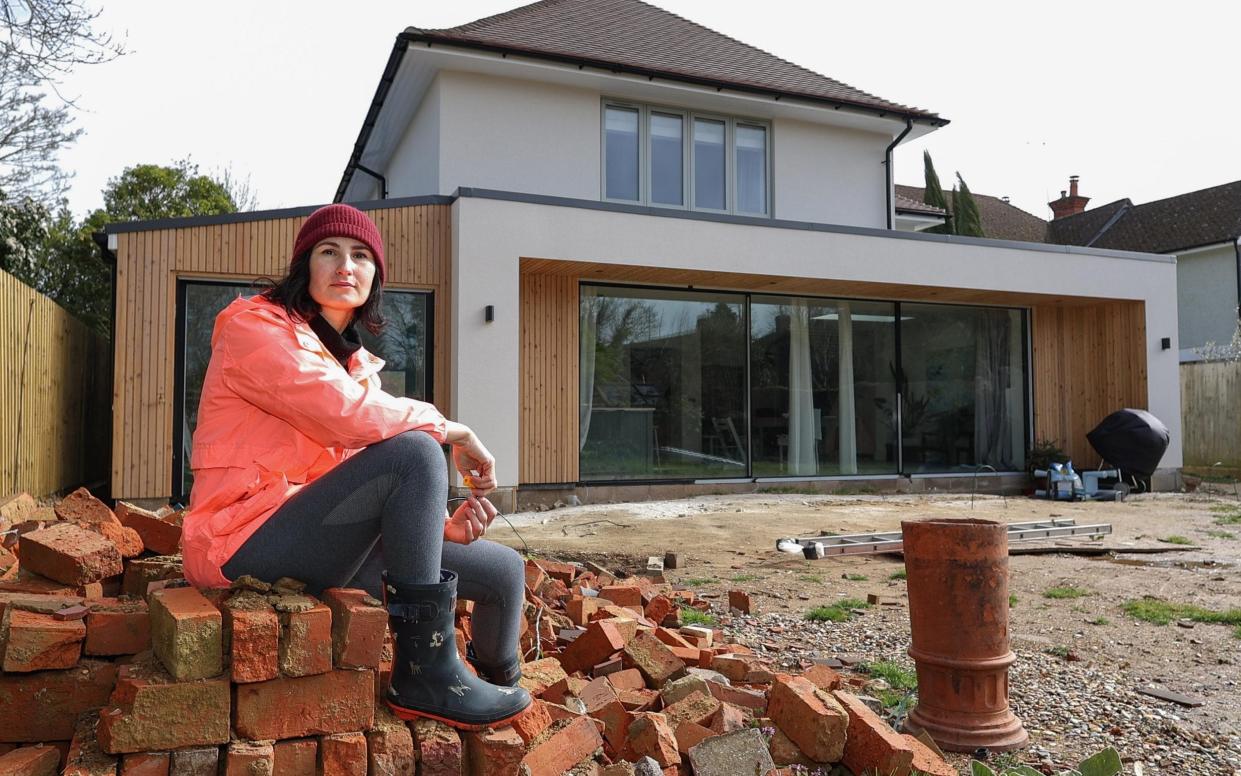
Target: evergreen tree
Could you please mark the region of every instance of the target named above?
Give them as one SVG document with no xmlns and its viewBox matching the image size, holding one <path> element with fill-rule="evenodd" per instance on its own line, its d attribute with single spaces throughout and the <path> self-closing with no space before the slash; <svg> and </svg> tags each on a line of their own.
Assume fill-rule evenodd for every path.
<svg viewBox="0 0 1241 776">
<path fill-rule="evenodd" d="M 981 237 L 985 236 L 978 207 L 966 183 L 958 171 L 957 176 L 959 187 L 954 187 L 952 208 L 954 228 L 955 233 L 962 236 Z"/>
<path fill-rule="evenodd" d="M 950 234 L 954 233 L 953 228 L 952 217 L 949 211 L 948 201 L 944 193 L 929 152 L 924 149 L 924 175 L 925 179 L 924 192 L 924 203 L 945 211 L 945 221 L 943 225 L 932 227 L 923 231 L 931 233 Z"/>
</svg>

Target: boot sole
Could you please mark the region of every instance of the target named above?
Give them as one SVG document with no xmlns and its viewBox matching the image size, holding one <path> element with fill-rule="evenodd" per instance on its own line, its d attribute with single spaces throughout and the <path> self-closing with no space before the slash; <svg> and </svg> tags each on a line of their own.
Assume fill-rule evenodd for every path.
<svg viewBox="0 0 1241 776">
<path fill-rule="evenodd" d="M 421 718 L 430 719 L 441 722 L 458 730 L 477 731 L 489 728 L 504 726 L 519 717 L 529 709 L 529 705 L 516 713 L 502 719 L 484 723 L 470 723 L 441 716 L 428 712 L 411 709 L 397 705 L 386 698 L 384 702 L 396 716 L 404 721 L 414 721 Z"/>
</svg>

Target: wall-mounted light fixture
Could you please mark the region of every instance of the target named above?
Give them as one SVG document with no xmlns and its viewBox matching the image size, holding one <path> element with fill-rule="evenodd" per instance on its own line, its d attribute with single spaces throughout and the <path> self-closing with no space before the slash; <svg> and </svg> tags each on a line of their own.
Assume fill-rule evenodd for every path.
<svg viewBox="0 0 1241 776">
<path fill-rule="evenodd" d="M 492 323 L 494 320 L 494 305 L 486 305 L 484 311 L 484 317 L 486 323 Z"/>
<path fill-rule="evenodd" d="M 1171 347 L 1171 342 L 1170 337 L 1165 337 L 1161 339 L 1161 350 L 1169 350 Z"/>
</svg>

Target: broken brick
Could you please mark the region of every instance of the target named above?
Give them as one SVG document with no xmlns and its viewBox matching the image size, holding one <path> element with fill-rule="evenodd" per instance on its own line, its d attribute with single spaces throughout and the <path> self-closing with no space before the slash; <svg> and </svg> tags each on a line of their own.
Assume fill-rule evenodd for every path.
<svg viewBox="0 0 1241 776">
<path fill-rule="evenodd" d="M 271 742 L 257 742 L 235 741 L 230 743 L 226 751 L 225 760 L 224 776 L 270 776 L 274 766 L 274 748 Z"/>
<path fill-rule="evenodd" d="M 808 680 L 801 677 L 778 674 L 769 694 L 768 715 L 783 732 L 808 756 L 817 762 L 838 762 L 843 755 L 849 720 L 844 708 L 830 695 L 819 690 Z"/>
<path fill-rule="evenodd" d="M 0 776 L 57 776 L 59 772 L 60 753 L 55 747 L 38 745 L 18 748 L 0 756 Z"/>
<path fill-rule="evenodd" d="M 190 680 L 216 676 L 222 672 L 222 614 L 196 588 L 184 587 L 160 590 L 153 593 L 150 600 L 150 626 L 154 653 L 172 676 L 179 680 Z"/>
<path fill-rule="evenodd" d="M 410 729 L 386 708 L 381 706 L 376 709 L 374 727 L 366 733 L 368 753 L 368 775 L 373 776 L 414 776 L 416 759 L 414 744 Z M 459 764 L 460 758 L 459 753 L 457 759 Z"/>
<path fill-rule="evenodd" d="M 273 764 L 272 776 L 302 776 L 302 774 L 315 774 L 318 756 L 318 742 L 312 738 L 278 741 L 274 743 Z"/>
<path fill-rule="evenodd" d="M 688 722 L 679 724 L 674 730 L 678 751 L 684 756 L 688 754 L 689 750 L 707 738 L 717 735 L 714 731 L 696 723 Z"/>
<path fill-rule="evenodd" d="M 409 729 L 412 734 L 411 743 L 415 761 L 420 761 L 421 765 L 418 770 L 420 776 L 462 776 L 466 754 L 460 734 L 454 729 L 443 723 L 429 719 L 420 719 L 409 725 Z M 383 773 L 377 770 L 371 775 Z"/>
<path fill-rule="evenodd" d="M 60 500 L 54 507 L 55 513 L 61 520 L 76 524 L 87 530 L 97 533 L 116 546 L 122 557 L 127 558 L 137 557 L 143 550 L 143 543 L 137 532 L 122 525 L 110 508 L 103 502 L 93 496 L 86 488 L 82 487 Z"/>
<path fill-rule="evenodd" d="M 359 732 L 324 735 L 319 741 L 319 773 L 323 776 L 366 776 L 368 764 L 367 757 L 367 742 L 364 734 Z"/>
<path fill-rule="evenodd" d="M 558 580 L 567 586 L 572 584 L 577 573 L 578 569 L 573 564 L 541 559 L 536 559 L 533 562 L 551 577 Z"/>
<path fill-rule="evenodd" d="M 728 601 L 730 610 L 736 609 L 744 614 L 753 614 L 753 608 L 749 594 L 741 590 L 728 590 Z"/>
<path fill-rule="evenodd" d="M 171 758 L 169 753 L 160 753 L 145 752 L 126 754 L 121 759 L 120 776 L 169 776 L 171 765 Z"/>
<path fill-rule="evenodd" d="M 676 738 L 664 714 L 651 712 L 636 713 L 633 720 L 629 726 L 628 739 L 629 750 L 639 757 L 650 756 L 663 768 L 681 763 Z"/>
<path fill-rule="evenodd" d="M 767 774 L 776 768 L 761 733 L 756 729 L 747 729 L 705 739 L 689 750 L 688 756 L 695 776 L 732 776 L 736 774 Z"/>
<path fill-rule="evenodd" d="M 871 769 L 894 776 L 909 776 L 914 752 L 905 739 L 855 696 L 843 691 L 837 691 L 832 694 L 848 714 L 847 736 L 843 756 L 843 763 L 857 774 Z"/>
<path fill-rule="evenodd" d="M 84 654 L 106 656 L 136 654 L 151 648 L 150 624 L 147 604 L 139 599 L 121 599 L 111 598 L 92 601 L 86 619 L 86 637 L 84 645 Z"/>
<path fill-rule="evenodd" d="M 532 740 L 553 724 L 548 709 L 548 704 L 544 701 L 536 699 L 527 709 L 510 722 L 512 726 L 527 744 Z"/>
<path fill-rule="evenodd" d="M 468 732 L 464 733 L 468 746 L 468 773 L 472 776 L 519 776 L 522 760 L 526 755 L 525 743 L 516 731 L 508 726 L 497 729 L 488 728 L 481 731 Z M 424 752 L 423 763 L 425 769 L 427 760 Z"/>
<path fill-rule="evenodd" d="M 115 545 L 97 534 L 70 523 L 59 523 L 24 535 L 20 539 L 21 565 L 25 570 L 68 585 L 81 585 L 123 573 L 121 554 Z"/>
<path fill-rule="evenodd" d="M 272 740 L 365 730 L 372 726 L 374 717 L 374 673 L 366 670 L 335 670 L 325 673 L 302 677 L 282 677 L 263 682 L 234 685 L 235 729 L 238 735 L 254 740 Z"/>
<path fill-rule="evenodd" d="M 603 740 L 594 722 L 589 717 L 578 717 L 558 729 L 550 736 L 529 751 L 521 761 L 522 765 L 529 770 L 531 776 L 561 776 L 590 756 L 603 745 Z"/>
<path fill-rule="evenodd" d="M 518 683 L 534 697 L 541 696 L 549 687 L 566 678 L 566 672 L 558 659 L 554 656 L 522 664 L 522 676 Z"/>
<path fill-rule="evenodd" d="M 645 682 L 639 670 L 635 668 L 629 668 L 609 674 L 605 676 L 615 691 L 645 689 Z"/>
<path fill-rule="evenodd" d="M 147 599 L 153 591 L 166 587 L 171 581 L 183 579 L 183 566 L 179 556 L 154 556 L 143 558 L 137 558 L 126 563 L 120 591 L 126 595 Z"/>
<path fill-rule="evenodd" d="M 619 607 L 637 607 L 640 611 L 643 607 L 642 589 L 635 585 L 606 585 L 599 590 L 599 597 L 610 601 Z"/>
<path fill-rule="evenodd" d="M 614 653 L 624 648 L 625 640 L 614 624 L 606 620 L 600 620 L 590 624 L 584 633 L 575 640 L 562 652 L 557 657 L 567 673 L 585 670 L 607 659 Z"/>
<path fill-rule="evenodd" d="M 722 674 L 732 682 L 748 684 L 763 684 L 771 682 L 775 675 L 759 660 L 752 655 L 736 654 L 718 654 L 711 660 L 710 668 Z"/>
<path fill-rule="evenodd" d="M 669 598 L 663 595 L 657 595 L 644 607 L 644 617 L 658 625 L 662 624 L 668 617 L 678 611 L 677 605 Z"/>
<path fill-rule="evenodd" d="M 818 765 L 803 753 L 791 739 L 780 730 L 776 728 L 769 742 L 769 749 L 773 762 L 778 766 L 784 766 L 793 765 L 800 766 L 808 770 Z"/>
<path fill-rule="evenodd" d="M 172 555 L 180 552 L 181 524 L 160 517 L 153 512 L 145 510 L 123 501 L 118 501 L 115 511 L 115 515 L 120 524 L 135 531 L 146 550 L 152 551 L 160 555 Z"/>
<path fill-rule="evenodd" d="M 68 740 L 72 737 L 79 714 L 91 708 L 97 708 L 107 703 L 116 682 L 117 667 L 110 662 L 84 659 L 73 669 L 25 674 L 0 674 L 0 742 L 30 742 Z"/>
<path fill-rule="evenodd" d="M 7 672 L 28 672 L 41 670 L 70 668 L 76 665 L 80 656 L 82 643 L 86 635 L 86 625 L 79 620 L 57 620 L 54 616 L 22 610 L 15 607 L 9 607 L 0 621 L 0 650 L 3 654 L 2 669 Z"/>
<path fill-rule="evenodd" d="M 686 664 L 673 653 L 669 647 L 660 641 L 648 631 L 640 631 L 624 646 L 623 653 L 626 667 L 638 668 L 649 685 L 655 688 L 661 688 L 668 682 L 686 675 Z"/>
<path fill-rule="evenodd" d="M 833 669 L 823 664 L 815 664 L 801 674 L 820 689 L 826 692 L 830 692 L 837 689 L 841 686 L 842 680 L 840 674 Z"/>
<path fill-rule="evenodd" d="M 588 714 L 601 707 L 617 700 L 617 695 L 611 684 L 607 681 L 606 677 L 600 677 L 589 682 L 576 694 L 584 704 Z"/>
<path fill-rule="evenodd" d="M 941 756 L 921 741 L 912 735 L 904 734 L 902 736 L 913 751 L 912 772 L 928 776 L 957 776 L 957 770 L 946 762 Z"/>
<path fill-rule="evenodd" d="M 368 603 L 370 596 L 364 590 L 331 588 L 323 592 L 322 599 L 331 611 L 333 660 L 337 668 L 375 668 L 379 665 L 387 623 L 387 611 L 379 606 Z"/>
<path fill-rule="evenodd" d="M 170 776 L 214 776 L 218 773 L 219 751 L 217 747 L 182 749 L 171 753 L 171 761 Z"/>
<path fill-rule="evenodd" d="M 307 596 L 297 596 L 310 604 L 309 609 L 298 606 L 288 611 L 283 611 L 277 607 L 281 624 L 278 655 L 280 672 L 286 676 L 297 677 L 325 673 L 333 669 L 332 613 L 328 607 Z"/>
<path fill-rule="evenodd" d="M 711 720 L 709 727 L 718 734 L 724 734 L 745 728 L 749 726 L 749 717 L 742 708 L 723 701 L 718 711 Z"/>
<path fill-rule="evenodd" d="M 230 666 L 231 681 L 235 683 L 248 683 L 275 679 L 279 672 L 278 657 L 280 629 L 280 623 L 275 611 L 265 597 L 249 591 L 242 591 L 229 598 L 222 607 L 223 625 L 227 638 Z"/>
<path fill-rule="evenodd" d="M 706 692 L 696 691 L 670 705 L 665 706 L 663 712 L 670 726 L 674 731 L 681 723 L 692 722 L 706 727 L 721 707 L 721 702 Z"/>
<path fill-rule="evenodd" d="M 165 750 L 226 743 L 229 739 L 230 706 L 228 683 L 224 678 L 178 682 L 149 656 L 121 668 L 116 687 L 106 707 L 101 711 L 98 736 L 101 747 L 110 754 Z"/>
<path fill-rule="evenodd" d="M 590 622 L 590 618 L 599 610 L 600 606 L 598 599 L 592 597 L 572 598 L 566 604 L 566 614 L 573 624 L 580 626 L 585 626 Z"/>
</svg>

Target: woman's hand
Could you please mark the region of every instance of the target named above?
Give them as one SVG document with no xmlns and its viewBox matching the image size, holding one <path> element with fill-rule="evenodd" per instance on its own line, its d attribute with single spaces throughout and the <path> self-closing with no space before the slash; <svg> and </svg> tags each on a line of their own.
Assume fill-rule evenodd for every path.
<svg viewBox="0 0 1241 776">
<path fill-rule="evenodd" d="M 452 453 L 455 467 L 462 476 L 466 487 L 470 489 L 473 496 L 480 498 L 496 489 L 495 459 L 470 428 L 456 423 L 450 423 L 448 431 L 447 440 L 453 447 Z"/>
<path fill-rule="evenodd" d="M 466 545 L 471 543 L 482 536 L 497 514 L 496 508 L 484 497 L 477 497 L 470 495 L 460 505 L 446 522 L 444 530 L 444 540 Z"/>
</svg>

